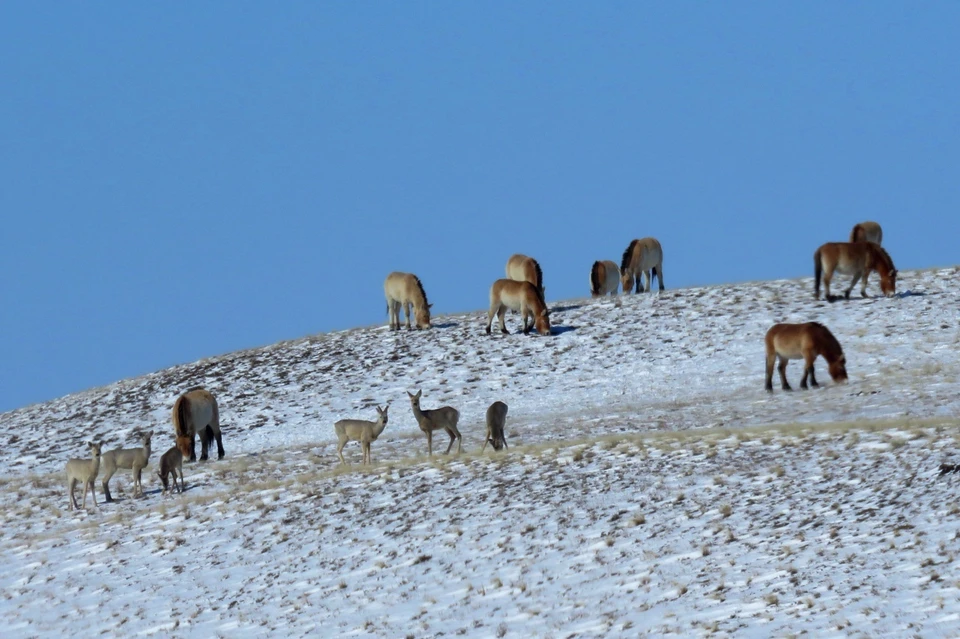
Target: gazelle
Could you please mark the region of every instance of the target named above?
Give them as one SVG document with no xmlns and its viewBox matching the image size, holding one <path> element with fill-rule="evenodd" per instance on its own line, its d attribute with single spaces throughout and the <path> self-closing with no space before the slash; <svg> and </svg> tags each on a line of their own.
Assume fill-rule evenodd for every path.
<svg viewBox="0 0 960 639">
<path fill-rule="evenodd" d="M 110 450 L 102 455 L 102 463 L 105 475 L 101 482 L 105 500 L 107 502 L 113 501 L 109 488 L 109 481 L 118 469 L 131 469 L 134 480 L 134 496 L 143 496 L 141 480 L 141 473 L 143 468 L 148 465 L 151 452 L 151 440 L 153 432 L 152 430 L 142 436 L 142 447 L 138 448 Z"/>
<path fill-rule="evenodd" d="M 341 452 L 349 441 L 359 441 L 362 449 L 362 464 L 372 464 L 371 443 L 381 435 L 387 424 L 389 404 L 384 408 L 376 407 L 378 418 L 376 422 L 354 419 L 345 419 L 337 421 L 334 425 L 338 440 L 337 453 L 342 464 L 347 464 Z"/>
<path fill-rule="evenodd" d="M 185 482 L 182 469 L 183 455 L 177 446 L 174 446 L 161 456 L 159 464 L 159 469 L 157 473 L 163 485 L 163 490 L 162 494 L 167 494 L 169 488 L 168 477 L 172 472 L 174 486 L 179 493 L 185 491 Z M 177 474 L 179 470 L 180 484 L 177 484 Z"/>
<path fill-rule="evenodd" d="M 485 450 L 487 443 L 491 444 L 494 450 L 500 450 L 503 448 L 508 448 L 504 433 L 505 421 L 508 409 L 507 405 L 501 401 L 494 401 L 488 408 L 486 414 L 486 438 L 483 446 L 481 452 Z"/>
<path fill-rule="evenodd" d="M 432 456 L 432 439 L 433 431 L 443 429 L 450 435 L 450 441 L 446 454 L 451 450 L 454 440 L 458 440 L 458 454 L 462 449 L 462 437 L 457 428 L 457 423 L 459 419 L 459 411 L 452 407 L 446 406 L 435 409 L 422 410 L 420 406 L 421 389 L 415 395 L 407 392 L 411 402 L 413 413 L 421 430 L 427 435 L 429 456 Z"/>
<path fill-rule="evenodd" d="M 88 488 L 92 496 L 94 506 L 99 509 L 95 496 L 95 480 L 99 471 L 101 459 L 101 443 L 89 443 L 92 459 L 71 459 L 67 462 L 65 471 L 71 510 L 78 508 L 85 508 L 85 502 Z M 77 482 L 83 482 L 84 487 L 82 506 L 77 506 L 74 493 L 74 489 Z"/>
</svg>

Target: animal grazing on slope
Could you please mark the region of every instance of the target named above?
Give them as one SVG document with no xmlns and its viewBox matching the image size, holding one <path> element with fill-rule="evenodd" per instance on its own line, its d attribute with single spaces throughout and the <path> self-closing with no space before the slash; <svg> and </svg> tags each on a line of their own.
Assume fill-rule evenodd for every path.
<svg viewBox="0 0 960 639">
<path fill-rule="evenodd" d="M 151 452 L 151 441 L 153 430 L 142 435 L 142 448 L 114 449 L 103 454 L 101 461 L 104 473 L 102 481 L 102 488 L 106 502 L 113 502 L 109 487 L 109 481 L 118 469 L 131 469 L 134 480 L 134 496 L 144 496 L 141 481 L 141 473 L 143 468 L 148 465 Z"/>
<path fill-rule="evenodd" d="M 174 487 L 177 491 L 182 493 L 185 489 L 185 482 L 182 469 L 183 455 L 178 447 L 174 446 L 161 456 L 157 474 L 163 485 L 163 489 L 162 494 L 167 494 L 169 489 L 168 476 L 172 473 Z M 180 484 L 177 483 L 177 476 L 179 470 Z"/>
<path fill-rule="evenodd" d="M 849 299 L 851 292 L 858 281 L 862 278 L 861 293 L 863 297 L 867 296 L 866 289 L 870 273 L 876 270 L 880 277 L 880 287 L 883 294 L 888 297 L 895 295 L 897 272 L 889 255 L 879 244 L 864 241 L 851 243 L 841 242 L 831 242 L 821 245 L 814 254 L 815 276 L 815 298 L 819 300 L 821 276 L 825 287 L 825 298 L 829 301 L 836 299 L 830 295 L 830 284 L 835 271 L 853 276 L 850 286 L 845 292 L 845 298 Z"/>
<path fill-rule="evenodd" d="M 779 372 L 783 390 L 792 390 L 786 379 L 786 366 L 790 359 L 804 359 L 804 374 L 799 386 L 804 389 L 808 388 L 808 377 L 813 388 L 819 386 L 815 378 L 814 361 L 821 354 L 827 362 L 830 375 L 835 382 L 842 383 L 847 380 L 846 361 L 840 344 L 831 332 L 824 326 L 816 322 L 800 323 L 799 324 L 779 323 L 769 329 L 765 337 L 766 363 L 765 389 L 772 392 L 772 381 L 774 362 L 779 357 Z"/>
<path fill-rule="evenodd" d="M 494 450 L 498 451 L 504 448 L 508 448 L 506 441 L 504 432 L 506 415 L 508 411 L 508 407 L 503 401 L 494 401 L 488 408 L 486 412 L 486 438 L 483 446 L 481 452 L 485 450 L 487 443 L 491 444 Z"/>
<path fill-rule="evenodd" d="M 494 282 L 490 290 L 490 303 L 486 333 L 490 334 L 494 315 L 498 316 L 501 333 L 508 334 L 505 324 L 505 315 L 508 308 L 520 312 L 523 326 L 522 330 L 526 335 L 534 325 L 540 335 L 551 335 L 549 312 L 543 299 L 533 285 L 529 283 L 506 279 L 499 279 Z M 532 315 L 533 323 L 528 322 Z"/>
<path fill-rule="evenodd" d="M 591 269 L 590 278 L 590 288 L 592 297 L 600 297 L 608 294 L 613 296 L 617 294 L 620 283 L 620 270 L 614 262 L 609 260 L 595 261 Z"/>
<path fill-rule="evenodd" d="M 518 281 L 526 281 L 534 285 L 540 294 L 541 298 L 545 299 L 545 288 L 543 285 L 543 277 L 542 270 L 538 262 L 534 258 L 521 254 L 514 254 L 508 259 L 505 269 L 507 279 Z"/>
<path fill-rule="evenodd" d="M 663 255 L 661 244 L 655 238 L 648 237 L 632 240 L 623 254 L 620 269 L 623 293 L 627 293 L 636 285 L 635 293 L 645 292 L 641 278 L 644 274 L 647 282 L 646 291 L 652 290 L 652 277 L 657 276 L 660 291 L 664 290 L 662 267 Z"/>
<path fill-rule="evenodd" d="M 377 440 L 387 425 L 389 404 L 384 408 L 376 407 L 378 418 L 375 422 L 355 419 L 344 419 L 337 421 L 334 425 L 338 440 L 337 453 L 342 464 L 347 464 L 341 452 L 348 441 L 359 441 L 362 449 L 362 464 L 372 464 L 371 449 L 370 451 L 371 442 Z"/>
<path fill-rule="evenodd" d="M 430 315 L 430 309 L 433 305 L 428 303 L 425 291 L 419 278 L 415 274 L 399 272 L 391 272 L 384 281 L 384 290 L 389 318 L 389 325 L 391 330 L 400 330 L 400 311 L 402 306 L 406 315 L 406 328 L 411 330 L 411 306 L 414 308 L 416 325 L 417 329 L 427 329 L 431 328 Z"/>
<path fill-rule="evenodd" d="M 879 245 L 882 243 L 882 228 L 878 223 L 871 221 L 864 221 L 853 226 L 850 236 L 850 242 L 867 241 L 873 242 Z"/>
<path fill-rule="evenodd" d="M 432 441 L 433 431 L 442 429 L 446 431 L 450 437 L 450 442 L 445 454 L 449 454 L 455 439 L 458 443 L 458 454 L 462 449 L 462 437 L 457 428 L 459 417 L 459 411 L 452 407 L 446 406 L 435 409 L 421 410 L 420 401 L 422 394 L 422 388 L 415 395 L 408 392 L 414 416 L 418 423 L 419 428 L 426 434 L 428 442 L 428 453 L 432 457 Z"/>
<path fill-rule="evenodd" d="M 217 439 L 218 459 L 224 458 L 224 451 L 219 420 L 219 411 L 217 401 L 210 392 L 202 388 L 194 388 L 181 395 L 174 404 L 172 415 L 177 444 L 183 455 L 196 462 L 195 447 L 195 435 L 199 434 L 202 450 L 200 461 L 208 460 L 208 448 L 213 439 Z"/>
<path fill-rule="evenodd" d="M 96 501 L 95 492 L 95 480 L 99 471 L 101 460 L 101 443 L 89 443 L 92 459 L 70 459 L 67 463 L 65 469 L 66 480 L 70 502 L 70 510 L 81 508 L 85 509 L 85 503 L 88 490 L 91 494 L 95 508 L 99 508 Z M 84 487 L 82 506 L 77 506 L 74 491 L 77 482 L 82 482 Z"/>
</svg>

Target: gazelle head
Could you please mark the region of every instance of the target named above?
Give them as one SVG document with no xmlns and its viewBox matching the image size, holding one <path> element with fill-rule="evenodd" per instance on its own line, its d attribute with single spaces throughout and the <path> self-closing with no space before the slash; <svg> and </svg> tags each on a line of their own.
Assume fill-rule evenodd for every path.
<svg viewBox="0 0 960 639">
<path fill-rule="evenodd" d="M 420 410 L 420 399 L 422 395 L 422 389 L 417 391 L 415 395 L 408 392 L 407 393 L 410 399 L 411 405 L 414 410 Z"/>
</svg>

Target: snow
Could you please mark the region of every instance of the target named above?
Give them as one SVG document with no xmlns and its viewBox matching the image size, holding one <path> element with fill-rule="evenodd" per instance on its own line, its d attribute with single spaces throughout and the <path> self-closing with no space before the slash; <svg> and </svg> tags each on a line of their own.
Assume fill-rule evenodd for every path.
<svg viewBox="0 0 960 639">
<path fill-rule="evenodd" d="M 957 474 L 938 475 L 940 462 L 956 462 L 960 392 L 958 268 L 901 273 L 898 297 L 815 302 L 810 278 L 667 291 L 657 294 L 554 303 L 552 337 L 485 335 L 485 311 L 436 318 L 432 331 L 391 333 L 384 325 L 321 335 L 196 362 L 0 415 L 6 436 L 0 540 L 5 569 L 0 576 L 0 624 L 6 637 L 55 635 L 480 637 L 659 636 L 957 636 L 960 632 L 960 575 L 954 558 L 960 537 Z M 820 390 L 763 391 L 763 334 L 774 321 L 811 321 L 827 324 L 845 348 L 851 382 L 834 386 L 821 359 L 816 363 Z M 162 498 L 155 463 L 173 440 L 169 413 L 178 393 L 202 384 L 219 397 L 226 459 L 184 465 L 188 491 Z M 152 464 L 144 473 L 145 498 L 133 499 L 130 471 L 119 471 L 110 483 L 117 502 L 70 513 L 61 474 L 67 458 L 86 456 L 85 441 L 103 440 L 107 448 L 136 445 L 140 429 L 155 431 Z M 405 394 L 421 389 L 425 409 L 448 404 L 460 409 L 464 454 L 430 458 Z M 344 417 L 375 419 L 374 405 L 391 403 L 389 424 L 372 448 L 374 467 L 362 468 L 358 443 L 347 444 L 348 468 L 338 465 L 332 423 Z M 507 451 L 482 453 L 485 408 L 495 399 L 507 402 Z M 799 381 L 800 362 L 792 362 L 787 377 Z"/>
</svg>

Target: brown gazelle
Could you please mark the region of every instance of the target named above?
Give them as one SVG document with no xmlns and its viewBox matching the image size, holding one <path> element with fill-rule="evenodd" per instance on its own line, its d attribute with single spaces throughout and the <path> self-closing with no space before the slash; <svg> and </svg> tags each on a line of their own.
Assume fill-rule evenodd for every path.
<svg viewBox="0 0 960 639">
<path fill-rule="evenodd" d="M 432 457 L 432 441 L 433 431 L 443 429 L 450 437 L 450 442 L 445 454 L 449 454 L 455 439 L 458 444 L 458 454 L 462 449 L 462 437 L 457 428 L 459 417 L 459 411 L 452 407 L 446 406 L 435 409 L 421 410 L 420 401 L 422 394 L 422 388 L 415 395 L 408 392 L 414 416 L 421 430 L 426 434 L 428 442 L 428 453 Z"/>
<path fill-rule="evenodd" d="M 651 236 L 645 238 L 632 240 L 623 254 L 620 269 L 623 293 L 627 294 L 635 286 L 636 293 L 652 290 L 652 277 L 657 276 L 660 291 L 664 291 L 664 286 L 662 268 L 663 254 L 660 242 Z M 645 290 L 640 276 L 645 276 L 647 281 Z"/>
<path fill-rule="evenodd" d="M 73 458 L 68 461 L 65 468 L 66 480 L 70 502 L 70 511 L 79 508 L 85 509 L 85 503 L 88 490 L 91 494 L 95 508 L 99 508 L 96 501 L 95 492 L 95 481 L 99 471 L 101 460 L 101 443 L 89 443 L 91 454 L 91 459 L 81 459 Z M 82 506 L 77 506 L 74 491 L 77 482 L 83 482 L 83 499 Z"/>
<path fill-rule="evenodd" d="M 508 334 L 505 324 L 506 309 L 520 311 L 523 325 L 522 331 L 526 334 L 535 326 L 537 331 L 540 335 L 551 335 L 549 312 L 543 299 L 533 285 L 528 282 L 523 282 L 505 279 L 500 279 L 495 281 L 490 290 L 490 303 L 486 333 L 490 334 L 494 315 L 498 316 L 501 333 Z M 532 316 L 533 323 L 528 322 Z"/>
<path fill-rule="evenodd" d="M 161 456 L 157 474 L 163 485 L 163 489 L 162 494 L 167 494 L 169 489 L 168 476 L 172 473 L 174 488 L 179 492 L 185 491 L 185 482 L 182 469 L 183 455 L 177 446 L 174 446 Z M 179 486 L 176 479 L 179 470 L 180 481 Z"/>
<path fill-rule="evenodd" d="M 862 279 L 861 292 L 862 297 L 867 297 L 866 289 L 870 273 L 876 270 L 880 277 L 880 287 L 883 294 L 888 297 L 895 295 L 897 272 L 887 251 L 878 244 L 873 242 L 864 241 L 855 243 L 835 242 L 825 243 L 817 249 L 814 256 L 815 268 L 815 298 L 819 299 L 821 276 L 825 287 L 825 298 L 829 301 L 833 301 L 830 291 L 830 285 L 834 272 L 853 276 L 850 286 L 845 292 L 845 298 L 849 299 L 851 292 L 858 281 Z"/>
<path fill-rule="evenodd" d="M 194 388 L 186 392 L 177 399 L 174 405 L 172 415 L 177 444 L 183 455 L 192 461 L 196 461 L 195 448 L 195 436 L 199 435 L 202 448 L 200 460 L 205 461 L 208 457 L 208 447 L 215 438 L 218 450 L 218 459 L 223 459 L 224 453 L 219 418 L 219 411 L 217 401 L 209 391 L 201 388 Z"/>
<path fill-rule="evenodd" d="M 852 228 L 849 242 L 868 241 L 878 244 L 882 244 L 882 227 L 876 222 L 870 221 L 866 221 L 857 224 Z"/>
<path fill-rule="evenodd" d="M 346 464 L 342 451 L 348 441 L 357 441 L 361 444 L 363 464 L 372 464 L 371 447 L 371 442 L 377 440 L 387 425 L 389 404 L 382 409 L 377 405 L 378 419 L 374 422 L 356 419 L 345 419 L 337 421 L 334 425 L 338 440 L 337 453 L 342 464 Z"/>
<path fill-rule="evenodd" d="M 508 260 L 505 268 L 506 278 L 517 281 L 527 281 L 536 287 L 541 297 L 545 299 L 545 288 L 543 285 L 543 277 L 542 270 L 538 262 L 534 258 L 521 254 L 514 254 Z"/>
<path fill-rule="evenodd" d="M 804 372 L 800 386 L 804 389 L 808 388 L 808 377 L 812 386 L 818 387 L 814 372 L 814 361 L 821 354 L 827 362 L 830 375 L 835 382 L 841 383 L 847 381 L 847 373 L 845 367 L 846 360 L 839 342 L 825 326 L 816 322 L 798 324 L 778 323 L 769 329 L 765 337 L 766 363 L 765 389 L 772 392 L 772 379 L 775 360 L 779 358 L 778 368 L 783 390 L 792 390 L 786 379 L 786 367 L 789 359 L 804 359 Z"/>
<path fill-rule="evenodd" d="M 600 297 L 606 295 L 617 295 L 620 282 L 620 270 L 614 262 L 609 260 L 594 261 L 590 275 L 590 289 L 592 297 Z"/>
<path fill-rule="evenodd" d="M 103 454 L 101 461 L 104 476 L 101 483 L 106 503 L 113 501 L 109 488 L 109 481 L 118 469 L 131 469 L 134 481 L 134 496 L 144 496 L 141 481 L 142 469 L 148 465 L 151 452 L 151 440 L 153 432 L 152 430 L 141 436 L 142 444 L 141 448 L 119 449 L 114 449 Z"/>
<path fill-rule="evenodd" d="M 488 408 L 486 412 L 486 437 L 481 451 L 482 453 L 489 442 L 492 445 L 493 449 L 498 451 L 504 448 L 508 448 L 504 432 L 506 416 L 508 411 L 507 405 L 501 401 L 494 401 Z"/>
<path fill-rule="evenodd" d="M 391 330 L 400 330 L 400 311 L 402 306 L 406 315 L 406 328 L 411 329 L 411 305 L 415 314 L 416 325 L 418 329 L 427 329 L 431 327 L 430 318 L 430 309 L 432 305 L 428 303 L 422 283 L 416 275 L 410 273 L 392 272 L 386 278 L 384 284 L 384 290 L 389 318 L 389 325 Z"/>
</svg>

